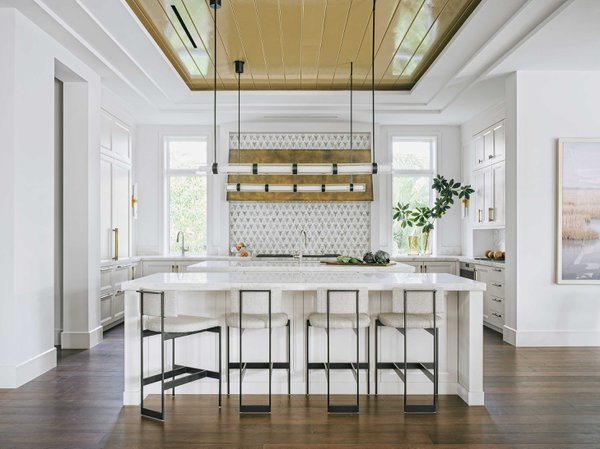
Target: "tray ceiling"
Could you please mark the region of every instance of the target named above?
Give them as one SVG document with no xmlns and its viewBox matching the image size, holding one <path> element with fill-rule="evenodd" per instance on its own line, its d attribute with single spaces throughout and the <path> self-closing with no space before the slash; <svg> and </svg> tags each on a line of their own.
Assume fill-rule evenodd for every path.
<svg viewBox="0 0 600 449">
<path fill-rule="evenodd" d="M 371 74 L 372 0 L 222 0 L 222 6 L 218 11 L 217 67 L 218 89 L 234 90 L 238 87 L 232 61 L 239 59 L 246 61 L 245 72 L 242 76 L 242 88 L 246 90 L 333 90 L 348 89 L 349 62 L 354 61 L 354 89 L 371 89 Z M 481 0 L 378 0 L 376 11 L 376 48 L 375 81 L 377 90 L 410 90 L 424 73 Z M 208 90 L 213 88 L 213 50 L 214 42 L 213 11 L 209 6 L 209 0 L 126 0 L 129 5 L 191 90 Z"/>
</svg>

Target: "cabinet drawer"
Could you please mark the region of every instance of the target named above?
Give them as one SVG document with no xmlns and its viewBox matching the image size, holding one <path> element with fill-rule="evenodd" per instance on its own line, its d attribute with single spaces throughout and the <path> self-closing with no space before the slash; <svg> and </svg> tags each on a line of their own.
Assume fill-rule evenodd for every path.
<svg viewBox="0 0 600 449">
<path fill-rule="evenodd" d="M 112 320 L 112 315 L 111 311 L 112 307 L 112 294 L 108 294 L 100 298 L 100 302 L 101 322 L 102 325 L 107 323 Z"/>
<path fill-rule="evenodd" d="M 111 284 L 111 279 L 112 267 L 104 267 L 106 268 L 101 268 L 100 272 L 101 284 L 101 288 L 109 287 Z"/>
<path fill-rule="evenodd" d="M 487 267 L 488 273 L 487 280 L 492 281 L 497 281 L 503 283 L 504 283 L 505 277 L 504 270 L 503 268 L 491 267 Z"/>
<path fill-rule="evenodd" d="M 130 277 L 130 265 L 120 265 L 115 268 L 112 277 L 112 283 L 116 285 L 114 286 L 118 289 L 118 285 L 123 282 L 128 281 Z"/>
<path fill-rule="evenodd" d="M 505 313 L 496 311 L 490 310 L 487 321 L 491 324 L 499 328 L 503 328 L 504 324 L 504 314 Z"/>
<path fill-rule="evenodd" d="M 504 300 L 503 298 L 492 295 L 490 295 L 487 299 L 488 311 L 488 315 L 492 313 L 493 312 L 497 312 L 503 315 L 504 315 Z"/>
<path fill-rule="evenodd" d="M 124 292 L 120 291 L 115 294 L 112 301 L 112 315 L 113 319 L 118 319 L 124 316 Z"/>
<path fill-rule="evenodd" d="M 505 293 L 504 282 L 494 281 L 488 281 L 487 284 L 487 292 L 492 296 L 498 296 L 502 298 L 506 297 L 505 296 Z"/>
</svg>

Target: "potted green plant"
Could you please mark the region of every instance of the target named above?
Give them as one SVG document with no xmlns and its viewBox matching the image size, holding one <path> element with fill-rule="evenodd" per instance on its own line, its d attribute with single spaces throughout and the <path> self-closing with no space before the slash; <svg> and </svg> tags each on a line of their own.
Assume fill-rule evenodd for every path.
<svg viewBox="0 0 600 449">
<path fill-rule="evenodd" d="M 444 177 L 438 174 L 433 180 L 432 187 L 437 193 L 433 206 L 420 206 L 411 208 L 409 203 L 404 204 L 399 202 L 393 207 L 393 220 L 398 221 L 402 228 L 411 228 L 420 229 L 421 233 L 420 237 L 422 254 L 430 254 L 430 234 L 434 227 L 436 221 L 443 217 L 453 204 L 455 197 L 468 202 L 470 195 L 475 192 L 470 185 L 463 185 L 459 182 L 452 179 L 448 180 Z M 417 235 L 409 237 L 409 253 L 415 246 L 419 239 Z"/>
</svg>

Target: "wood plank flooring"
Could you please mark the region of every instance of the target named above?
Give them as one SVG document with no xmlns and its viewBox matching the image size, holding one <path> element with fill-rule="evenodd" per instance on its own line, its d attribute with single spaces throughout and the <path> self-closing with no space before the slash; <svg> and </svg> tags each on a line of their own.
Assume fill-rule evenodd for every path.
<svg viewBox="0 0 600 449">
<path fill-rule="evenodd" d="M 489 330 L 484 331 L 484 348 L 486 407 L 468 407 L 456 396 L 440 396 L 439 413 L 433 415 L 406 415 L 402 413 L 401 397 L 362 397 L 360 416 L 330 416 L 325 413 L 325 398 L 321 396 L 274 396 L 274 412 L 269 416 L 248 415 L 240 416 L 237 411 L 237 396 L 225 397 L 223 409 L 218 410 L 215 396 L 180 396 L 167 400 L 167 422 L 163 424 L 141 419 L 137 407 L 121 408 L 122 384 L 123 330 L 119 327 L 106 333 L 104 342 L 90 351 L 61 351 L 58 367 L 17 390 L 0 390 L 0 448 L 62 448 L 142 448 L 231 449 L 235 448 L 288 449 L 328 449 L 505 448 L 600 448 L 600 348 L 515 348 L 503 343 L 499 335 Z"/>
</svg>

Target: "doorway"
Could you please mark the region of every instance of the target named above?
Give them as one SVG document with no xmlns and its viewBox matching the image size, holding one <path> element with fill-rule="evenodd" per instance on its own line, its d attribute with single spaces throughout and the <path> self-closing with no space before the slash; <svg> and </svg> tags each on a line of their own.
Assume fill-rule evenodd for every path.
<svg viewBox="0 0 600 449">
<path fill-rule="evenodd" d="M 61 346 L 61 336 L 63 329 L 63 218 L 63 149 L 64 100 L 63 83 L 55 77 L 54 82 L 54 194 L 54 346 Z"/>
</svg>

